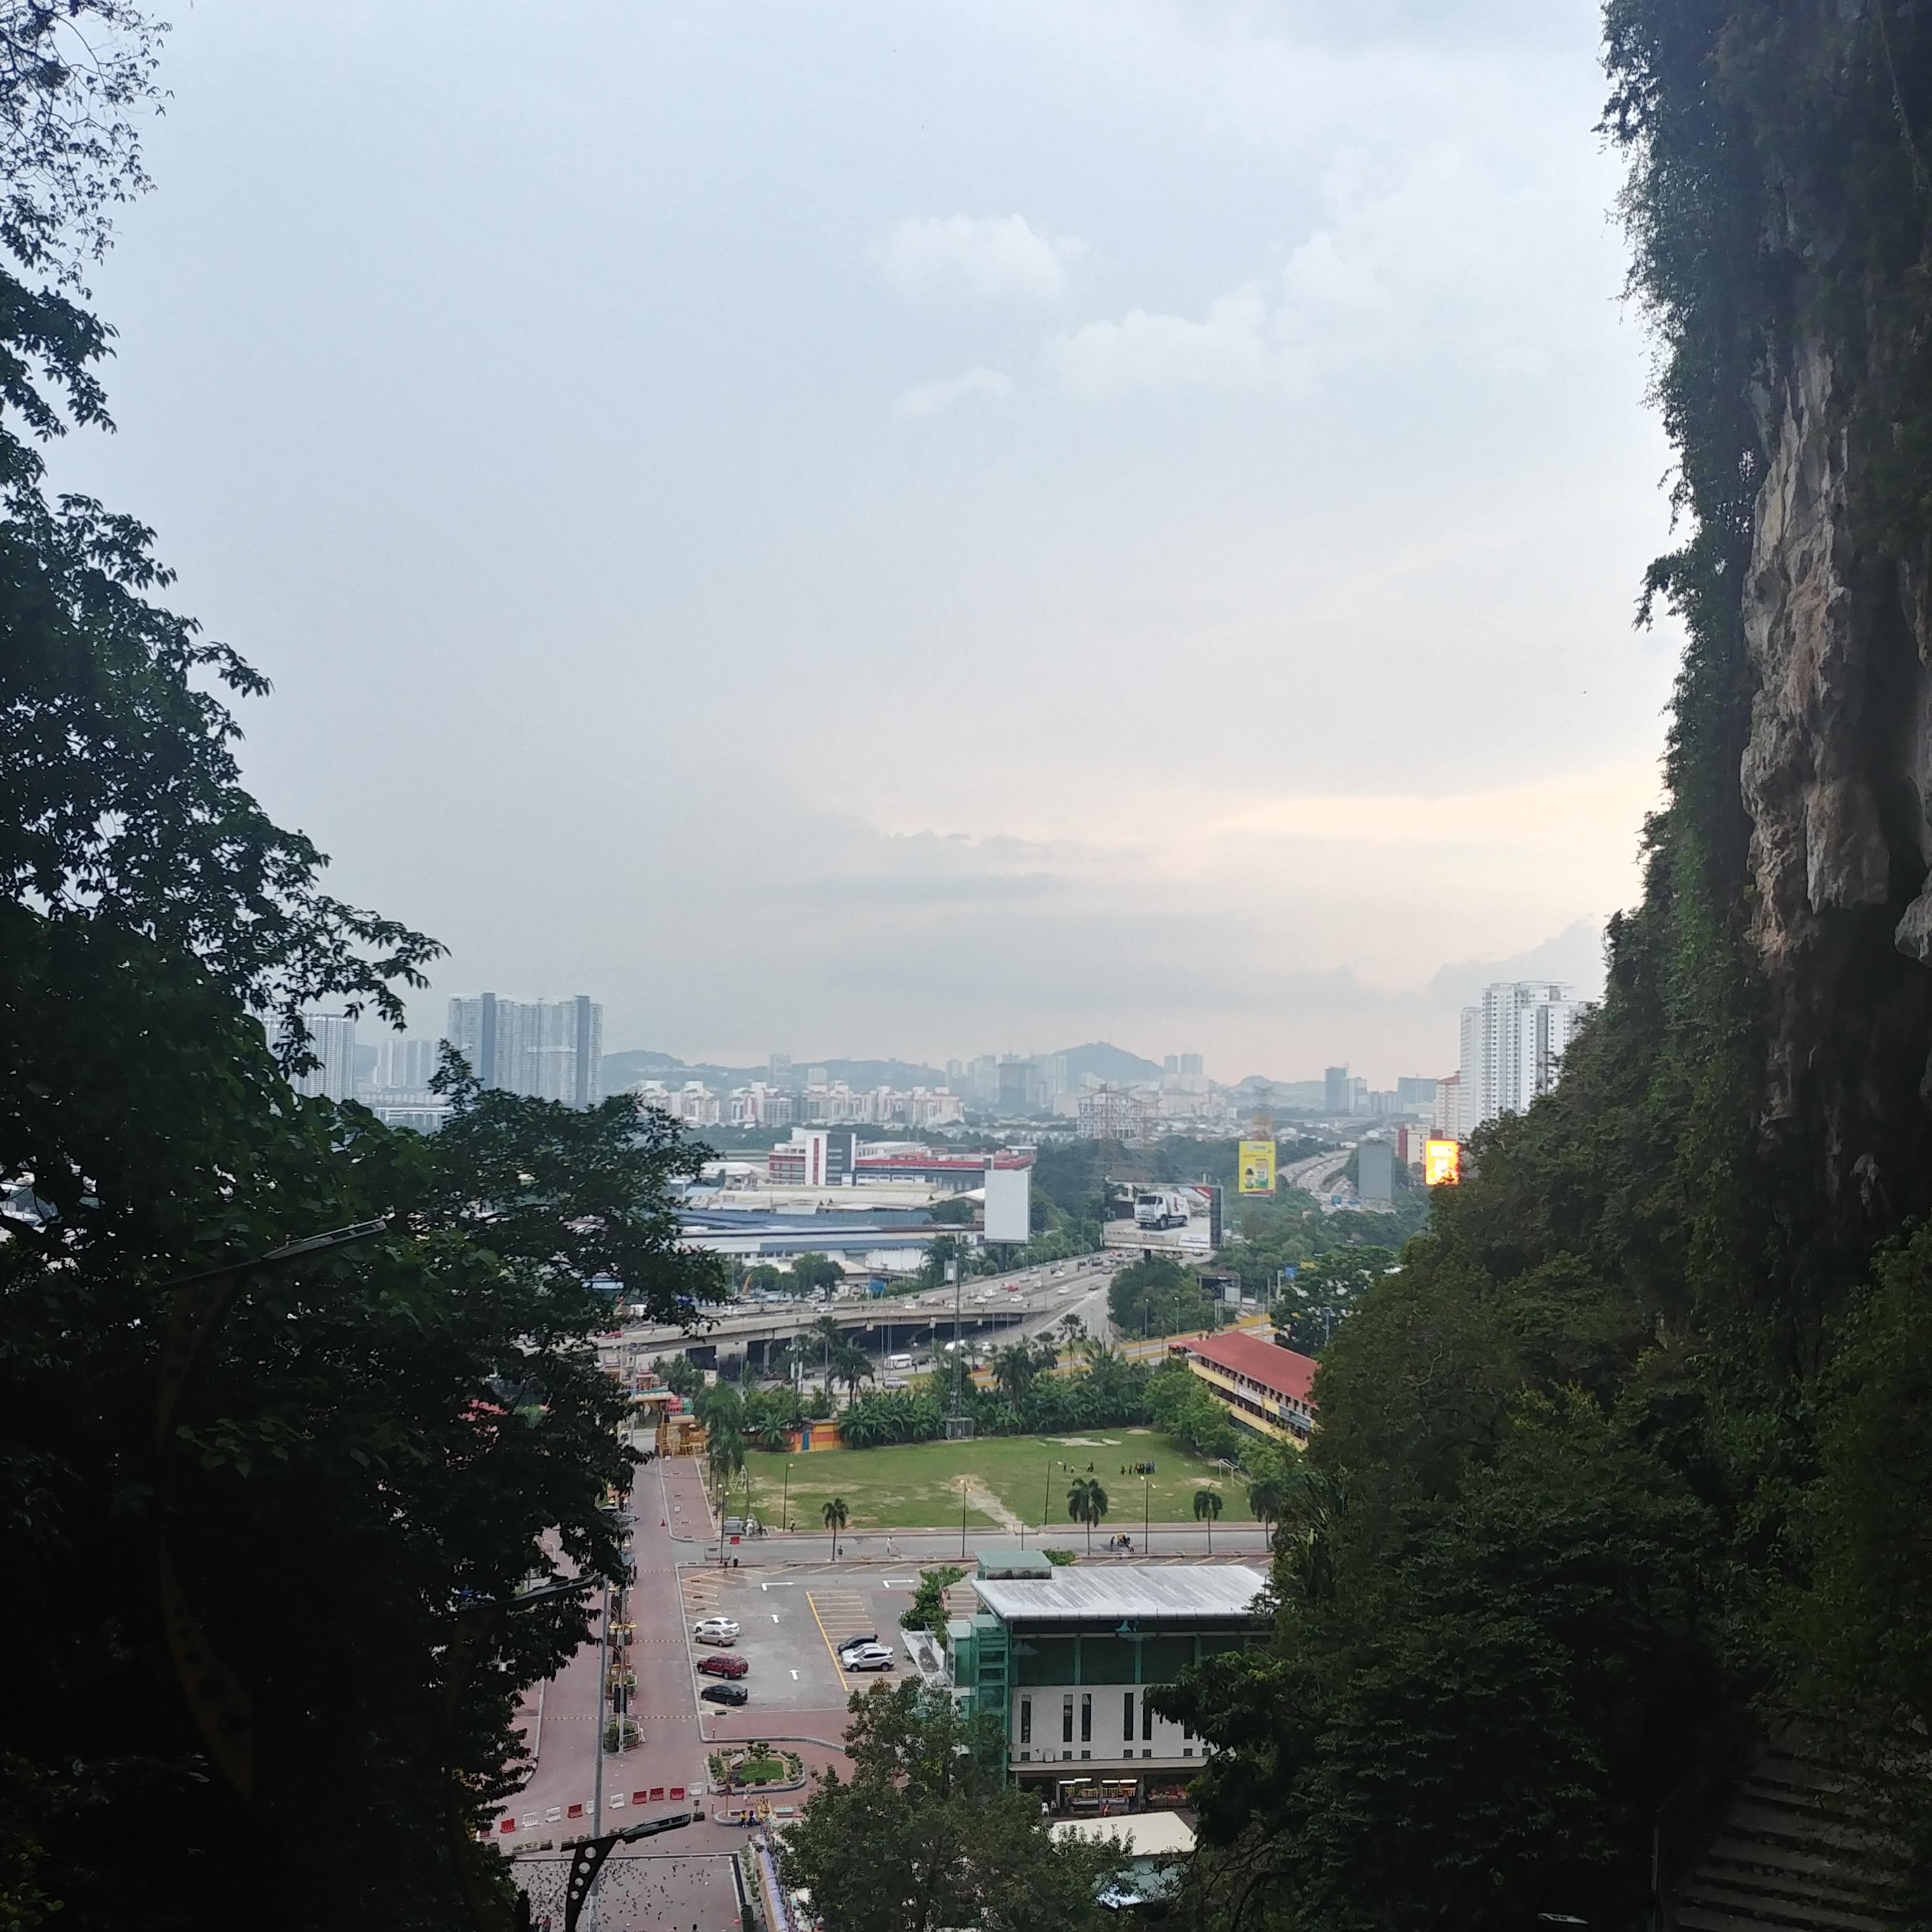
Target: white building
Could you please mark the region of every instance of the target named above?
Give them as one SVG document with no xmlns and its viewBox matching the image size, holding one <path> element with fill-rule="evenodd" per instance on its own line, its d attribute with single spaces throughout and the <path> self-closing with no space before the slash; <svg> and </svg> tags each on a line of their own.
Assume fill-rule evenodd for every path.
<svg viewBox="0 0 1932 1932">
<path fill-rule="evenodd" d="M 729 1124 L 736 1126 L 764 1127 L 790 1125 L 796 1114 L 794 1097 L 789 1091 L 781 1091 L 764 1082 L 754 1082 L 746 1087 L 734 1090 L 729 1098 Z"/>
<path fill-rule="evenodd" d="M 635 1090 L 646 1104 L 690 1125 L 704 1126 L 722 1124 L 723 1104 L 718 1095 L 695 1078 L 674 1090 L 660 1081 L 648 1080 L 638 1083 Z"/>
<path fill-rule="evenodd" d="M 436 1040 L 388 1035 L 376 1047 L 376 1064 L 370 1084 L 376 1090 L 392 1093 L 426 1094 L 437 1068 L 439 1043 Z"/>
<path fill-rule="evenodd" d="M 1503 1115 L 1522 1112 L 1539 1096 L 1553 1090 L 1560 1075 L 1562 1060 L 1577 1026 L 1592 1006 L 1574 998 L 1568 986 L 1552 981 L 1495 983 L 1485 988 L 1480 1003 L 1462 1010 L 1456 1106 L 1458 1136 L 1466 1138 L 1478 1127 Z"/>
<path fill-rule="evenodd" d="M 1078 1105 L 1076 1132 L 1079 1138 L 1112 1140 L 1124 1144 L 1140 1144 L 1153 1138 L 1159 1121 L 1159 1096 L 1136 1090 L 1103 1087 L 1080 1096 Z"/>
<path fill-rule="evenodd" d="M 1262 1575 L 1246 1567 L 1186 1564 L 1157 1569 L 1128 1566 L 1056 1568 L 1036 1552 L 982 1552 L 974 1585 L 978 1612 L 949 1623 L 949 1652 L 955 1690 L 976 1709 L 998 1714 L 1006 1732 L 1008 1774 L 1064 1814 L 1184 1802 L 1186 1784 L 1208 1751 L 1185 1724 L 1156 1714 L 1147 1695 L 1214 1655 L 1265 1642 L 1270 1624 Z"/>
<path fill-rule="evenodd" d="M 292 1083 L 296 1093 L 307 1096 L 325 1096 L 338 1101 L 354 1097 L 356 1090 L 355 1070 L 356 1055 L 355 1020 L 344 1016 L 306 1015 L 302 1017 L 308 1037 L 309 1050 L 321 1063 L 318 1067 L 296 1076 Z M 284 1036 L 276 1034 L 278 1043 Z"/>
<path fill-rule="evenodd" d="M 518 1002 L 485 993 L 474 999 L 454 998 L 449 1002 L 448 1035 L 483 1086 L 585 1108 L 602 1099 L 602 1005 L 582 995 L 563 1001 Z"/>
</svg>

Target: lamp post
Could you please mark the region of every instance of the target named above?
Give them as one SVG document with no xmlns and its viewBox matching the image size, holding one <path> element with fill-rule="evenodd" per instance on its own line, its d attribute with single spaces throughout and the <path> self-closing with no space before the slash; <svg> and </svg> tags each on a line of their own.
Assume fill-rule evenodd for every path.
<svg viewBox="0 0 1932 1932">
<path fill-rule="evenodd" d="M 961 1552 L 962 1561 L 965 1558 L 967 1552 L 968 1478 L 963 1474 L 962 1478 Z"/>
<path fill-rule="evenodd" d="M 1142 1478 L 1144 1486 L 1144 1551 L 1150 1550 L 1150 1500 L 1151 1476 L 1144 1473 Z"/>
<path fill-rule="evenodd" d="M 792 1465 L 788 1460 L 785 1465 L 783 1496 L 781 1518 L 782 1527 L 788 1533 L 790 1527 L 788 1510 L 788 1496 L 789 1478 Z"/>
</svg>

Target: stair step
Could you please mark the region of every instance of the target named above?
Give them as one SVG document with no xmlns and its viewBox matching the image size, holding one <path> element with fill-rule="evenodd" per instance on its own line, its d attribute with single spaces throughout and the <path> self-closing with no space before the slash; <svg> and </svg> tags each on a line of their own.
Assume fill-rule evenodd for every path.
<svg viewBox="0 0 1932 1932">
<path fill-rule="evenodd" d="M 1872 1833 L 1856 1825 L 1798 1817 L 1789 1812 L 1744 1798 L 1732 1806 L 1723 1824 L 1726 1832 L 1741 1836 L 1759 1835 L 1780 1840 L 1798 1849 L 1814 1845 L 1837 1846 L 1863 1853 L 1874 1847 L 1877 1841 Z"/>
<path fill-rule="evenodd" d="M 1885 1932 L 1886 1922 L 1874 1912 L 1706 1881 L 1700 1873 L 1678 1888 L 1680 1924 L 1684 1908 L 1692 1906 L 1728 1912 L 1744 1924 L 1792 1929 L 1792 1932 Z"/>
<path fill-rule="evenodd" d="M 1721 1869 L 1743 1874 L 1787 1876 L 1807 1878 L 1821 1885 L 1842 1886 L 1856 1893 L 1864 1889 L 1861 1876 L 1848 1869 L 1844 1860 L 1814 1852 L 1768 1846 L 1724 1832 L 1708 1848 L 1701 1870 Z"/>
</svg>

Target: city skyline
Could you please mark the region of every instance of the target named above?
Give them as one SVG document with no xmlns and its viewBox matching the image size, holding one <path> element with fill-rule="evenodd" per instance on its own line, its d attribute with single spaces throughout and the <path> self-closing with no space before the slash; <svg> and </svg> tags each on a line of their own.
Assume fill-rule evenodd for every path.
<svg viewBox="0 0 1932 1932">
<path fill-rule="evenodd" d="M 591 7 L 597 62 L 507 6 L 288 10 L 214 2 L 184 13 L 169 41 L 170 112 L 147 138 L 159 193 L 128 208 L 94 286 L 118 331 L 110 388 L 118 436 L 75 434 L 49 453 L 58 484 L 143 509 L 180 580 L 170 598 L 259 664 L 276 695 L 238 706 L 244 774 L 271 810 L 333 855 L 329 887 L 444 941 L 417 1028 L 480 985 L 600 992 L 610 1038 L 752 1059 L 776 1035 L 940 1056 L 966 1041 L 1185 1038 L 1218 1064 L 1448 1064 L 1454 1026 L 1431 981 L 1477 962 L 1482 979 L 1588 976 L 1538 952 L 1634 901 L 1677 636 L 1629 628 L 1645 566 L 1671 542 L 1643 329 L 1616 298 L 1626 272 L 1588 11 L 1501 4 L 1242 13 L 1131 4 L 916 14 L 863 3 L 824 20 Z M 566 315 L 554 394 L 506 404 L 531 338 Z M 395 312 L 434 315 L 434 340 L 391 328 Z M 380 721 L 434 719 L 412 740 Z"/>
</svg>

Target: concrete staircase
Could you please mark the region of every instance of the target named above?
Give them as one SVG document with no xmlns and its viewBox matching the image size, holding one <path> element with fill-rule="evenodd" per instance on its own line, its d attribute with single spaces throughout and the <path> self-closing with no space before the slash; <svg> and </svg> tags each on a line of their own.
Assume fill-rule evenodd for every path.
<svg viewBox="0 0 1932 1932">
<path fill-rule="evenodd" d="M 1767 1748 L 1734 1798 L 1696 1868 L 1671 1888 L 1665 1922 L 1678 1932 L 1884 1932 L 1889 1922 L 1880 1901 L 1892 1860 L 1883 1841 L 1866 1822 L 1860 1802 L 1842 1774 L 1812 1751 L 1795 1726 Z"/>
</svg>

